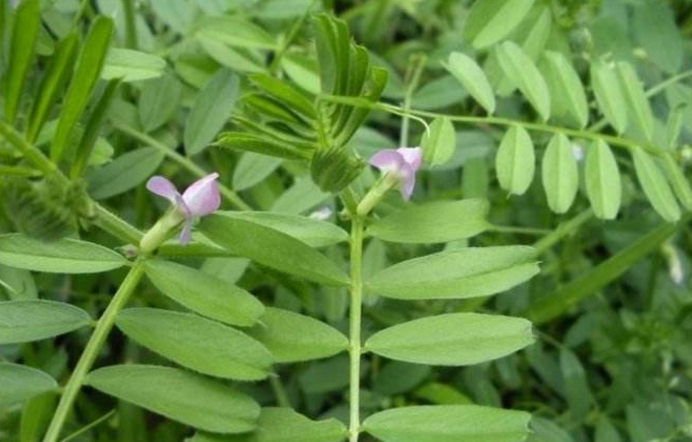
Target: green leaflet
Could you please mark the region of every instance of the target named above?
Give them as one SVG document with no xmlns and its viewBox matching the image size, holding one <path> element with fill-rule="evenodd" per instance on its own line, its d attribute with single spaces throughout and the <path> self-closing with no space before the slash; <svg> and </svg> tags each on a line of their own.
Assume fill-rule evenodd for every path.
<svg viewBox="0 0 692 442">
<path fill-rule="evenodd" d="M 569 413 L 577 419 L 584 419 L 592 406 L 593 399 L 593 395 L 589 387 L 585 372 L 583 367 L 577 356 L 567 347 L 560 348 L 560 368 L 564 381 L 566 398 L 570 408 Z"/>
<path fill-rule="evenodd" d="M 683 60 L 684 48 L 682 36 L 677 27 L 675 17 L 671 10 L 664 3 L 650 2 L 644 2 L 633 8 L 632 26 L 637 42 L 645 49 L 647 57 L 662 69 L 671 74 L 677 73 Z"/>
<path fill-rule="evenodd" d="M 627 103 L 627 108 L 629 111 L 630 121 L 634 122 L 639 130 L 646 140 L 652 140 L 654 129 L 654 118 L 642 84 L 637 75 L 632 65 L 626 62 L 617 62 L 617 72 L 621 82 L 623 93 Z"/>
<path fill-rule="evenodd" d="M 263 305 L 251 294 L 243 289 L 223 280 L 198 270 L 176 263 L 160 260 L 148 260 L 145 264 L 145 272 L 153 284 L 164 294 L 180 304 L 197 313 L 228 324 L 242 326 L 250 326 L 255 324 L 264 311 Z"/>
<path fill-rule="evenodd" d="M 302 216 L 285 214 L 272 212 L 238 211 L 224 211 L 216 212 L 225 216 L 245 220 L 277 230 L 297 239 L 312 247 L 324 247 L 342 242 L 348 241 L 349 237 L 347 232 L 333 223 L 318 220 Z"/>
<path fill-rule="evenodd" d="M 44 372 L 34 368 L 17 364 L 4 362 L 0 362 L 0 378 L 3 382 L 2 393 L 0 396 L 0 407 L 4 408 L 30 399 L 47 392 L 57 390 L 58 386 L 57 382 L 51 376 Z"/>
<path fill-rule="evenodd" d="M 484 72 L 472 58 L 460 52 L 452 52 L 449 57 L 446 68 L 463 86 L 476 101 L 490 114 L 494 112 L 496 104 L 494 93 Z"/>
<path fill-rule="evenodd" d="M 222 69 L 211 78 L 197 96 L 184 128 L 184 139 L 185 149 L 188 155 L 193 155 L 201 152 L 214 138 L 227 122 L 234 107 L 239 91 L 239 79 L 234 73 Z"/>
<path fill-rule="evenodd" d="M 410 204 L 402 209 L 375 220 L 367 229 L 367 234 L 386 241 L 406 243 L 436 243 L 453 241 L 472 237 L 485 231 L 489 226 L 487 219 L 489 205 L 486 200 L 478 199 L 469 199 L 457 201 L 440 201 L 423 204 L 418 206 Z"/>
<path fill-rule="evenodd" d="M 346 350 L 348 346 L 348 340 L 341 332 L 326 324 L 313 318 L 289 311 L 276 308 L 267 308 L 261 319 L 261 323 L 247 332 L 267 347 L 277 361 L 283 363 L 304 361 L 329 357 Z"/>
<path fill-rule="evenodd" d="M 622 188 L 619 170 L 614 156 L 610 148 L 606 143 L 599 139 L 592 144 L 587 150 L 585 162 L 585 178 L 587 195 L 596 216 L 602 219 L 615 219 L 620 207 Z"/>
<path fill-rule="evenodd" d="M 93 23 L 85 40 L 76 63 L 75 69 L 63 103 L 57 128 L 50 149 L 51 159 L 56 162 L 62 159 L 66 152 L 72 131 L 78 122 L 86 107 L 94 87 L 100 75 L 108 49 L 114 25 L 110 18 L 100 15 Z"/>
<path fill-rule="evenodd" d="M 598 105 L 609 124 L 621 135 L 626 129 L 628 123 L 627 106 L 620 82 L 614 70 L 610 67 L 599 61 L 595 61 L 591 66 L 590 77 L 591 75 L 591 85 L 594 91 Z"/>
<path fill-rule="evenodd" d="M 692 188 L 690 187 L 690 183 L 677 163 L 670 154 L 665 154 L 662 163 L 666 177 L 670 183 L 678 199 L 684 208 L 689 211 L 692 211 Z"/>
<path fill-rule="evenodd" d="M 126 192 L 136 187 L 147 180 L 158 168 L 163 161 L 164 155 L 160 150 L 154 147 L 145 147 L 124 153 L 114 160 L 87 174 L 87 178 L 90 195 L 96 200 L 106 199 Z"/>
<path fill-rule="evenodd" d="M 186 367 L 207 375 L 244 381 L 264 379 L 268 374 L 272 359 L 270 353 L 258 342 L 239 331 L 214 321 L 202 318 L 196 315 L 151 308 L 129 308 L 121 312 L 116 319 L 116 326 L 132 339 L 157 353 Z"/>
<path fill-rule="evenodd" d="M 38 97 L 32 108 L 26 135 L 29 142 L 34 142 L 46 120 L 50 109 L 57 99 L 63 88 L 71 70 L 75 55 L 78 41 L 78 34 L 73 32 L 69 34 L 56 45 L 55 52 L 51 58 L 46 71 L 39 88 Z"/>
<path fill-rule="evenodd" d="M 172 75 L 166 75 L 143 83 L 140 98 L 138 102 L 138 112 L 139 120 L 143 128 L 146 132 L 150 132 L 161 126 L 169 120 L 176 110 L 179 104 L 182 93 L 182 84 Z"/>
<path fill-rule="evenodd" d="M 204 218 L 199 226 L 201 231 L 212 240 L 232 253 L 249 258 L 258 263 L 314 282 L 330 285 L 349 285 L 349 277 L 333 262 L 301 241 L 272 228 L 266 227 L 257 223 L 217 214 Z"/>
<path fill-rule="evenodd" d="M 549 207 L 556 213 L 564 213 L 568 211 L 573 202 L 578 190 L 579 180 L 577 161 L 572 153 L 572 148 L 569 139 L 561 134 L 557 134 L 552 137 L 545 151 L 542 164 L 542 181 Z"/>
<path fill-rule="evenodd" d="M 274 49 L 278 46 L 273 37 L 258 26 L 247 20 L 237 17 L 224 16 L 222 17 L 210 17 L 199 24 L 196 36 L 205 38 L 235 47 L 263 49 Z"/>
<path fill-rule="evenodd" d="M 220 433 L 240 433 L 250 431 L 255 428 L 260 409 L 253 399 L 220 383 L 190 372 L 174 368 L 133 364 L 133 365 L 112 366 L 98 369 L 92 372 L 86 377 L 85 384 L 93 387 L 103 392 L 175 420 L 202 430 Z"/>
<path fill-rule="evenodd" d="M 129 49 L 115 48 L 111 48 L 106 57 L 101 76 L 104 80 L 120 79 L 124 82 L 132 82 L 146 80 L 156 78 L 162 76 L 166 68 L 166 63 L 164 59 L 158 56 L 144 52 Z"/>
<path fill-rule="evenodd" d="M 29 300 L 38 298 L 38 292 L 34 278 L 31 272 L 23 269 L 18 269 L 0 264 L 0 293 L 6 292 L 10 300 Z"/>
<path fill-rule="evenodd" d="M 237 191 L 245 190 L 254 186 L 262 182 L 277 169 L 283 162 L 283 158 L 259 154 L 252 152 L 243 153 L 234 170 L 232 182 L 233 189 Z"/>
<path fill-rule="evenodd" d="M 311 420 L 289 408 L 268 407 L 262 409 L 257 426 L 257 430 L 243 435 L 223 436 L 206 433 L 198 433 L 188 442 L 324 442 L 337 442 L 346 438 L 347 430 L 342 423 L 333 418 L 317 421 Z"/>
<path fill-rule="evenodd" d="M 69 304 L 54 301 L 40 300 L 19 300 L 13 301 L 0 302 L 0 344 L 10 344 L 36 341 L 64 334 L 85 326 L 91 323 L 91 318 L 87 312 Z"/>
<path fill-rule="evenodd" d="M 544 56 L 546 61 L 547 71 L 547 76 L 550 83 L 554 84 L 555 90 L 551 92 L 551 101 L 561 100 L 562 104 L 557 106 L 553 106 L 553 108 L 564 108 L 568 114 L 575 120 L 580 128 L 584 128 L 588 122 L 589 111 L 585 91 L 579 76 L 572 65 L 563 54 L 557 52 L 547 51 Z"/>
<path fill-rule="evenodd" d="M 515 125 L 509 128 L 502 140 L 497 152 L 495 163 L 498 180 L 502 188 L 512 194 L 520 195 L 526 192 L 532 181 L 535 169 L 535 159 L 534 146 L 530 136 L 523 127 Z"/>
<path fill-rule="evenodd" d="M 465 23 L 464 30 L 464 37 L 467 41 L 471 42 L 476 49 L 483 49 L 496 43 L 508 35 L 525 18 L 534 2 L 534 0 L 479 0 L 473 4 Z"/>
<path fill-rule="evenodd" d="M 638 147 L 633 147 L 632 152 L 637 178 L 647 197 L 658 214 L 664 219 L 669 222 L 675 222 L 680 218 L 681 212 L 671 189 L 664 175 L 652 158 L 642 149 Z"/>
<path fill-rule="evenodd" d="M 20 234 L 5 234 L 0 236 L 0 264 L 28 270 L 53 273 L 97 273 L 115 269 L 125 265 L 126 261 L 121 255 L 97 244 L 71 239 L 63 239 L 48 243 Z"/>
<path fill-rule="evenodd" d="M 27 0 L 19 3 L 15 12 L 13 31 L 9 47 L 2 50 L 9 49 L 9 57 L 7 70 L 4 74 L 4 118 L 9 123 L 13 123 L 18 112 L 26 78 L 34 56 L 37 37 L 41 25 L 39 0 Z M 5 32 L 4 26 L 0 32 Z"/>
<path fill-rule="evenodd" d="M 260 136 L 252 134 L 239 132 L 225 132 L 216 140 L 215 145 L 228 149 L 240 151 L 247 151 L 270 156 L 293 160 L 304 160 L 309 158 L 310 154 L 305 150 L 294 146 L 287 142 L 280 141 L 264 136 Z"/>
<path fill-rule="evenodd" d="M 529 413 L 474 405 L 439 405 L 437 406 L 415 406 L 391 409 L 377 413 L 367 418 L 362 425 L 364 430 L 385 442 L 492 442 L 516 442 L 524 440 L 528 433 Z"/>
<path fill-rule="evenodd" d="M 550 96 L 548 87 L 542 75 L 534 63 L 523 50 L 523 49 L 513 42 L 507 41 L 497 47 L 497 56 L 500 66 L 510 82 L 516 86 L 531 104 L 545 122 L 550 118 Z"/>
<path fill-rule="evenodd" d="M 424 162 L 433 166 L 446 163 L 452 156 L 456 147 L 456 135 L 454 130 L 454 126 L 449 118 L 445 117 L 439 117 L 434 119 L 430 126 L 430 133 L 425 133 L 421 142 L 421 147 L 423 151 L 423 158 Z"/>
<path fill-rule="evenodd" d="M 456 366 L 471 365 L 499 358 L 520 350 L 534 341 L 531 329 L 531 323 L 525 319 L 473 313 L 451 313 L 419 319 L 396 325 L 376 333 L 367 340 L 365 348 L 379 355 L 398 360 L 422 364 Z"/>
<path fill-rule="evenodd" d="M 588 296 L 598 293 L 598 290 L 619 277 L 643 257 L 657 248 L 671 235 L 677 230 L 678 224 L 664 223 L 632 244 L 581 276 L 558 288 L 555 292 L 545 296 L 530 306 L 527 316 L 532 321 L 540 324 L 555 318 Z"/>
<path fill-rule="evenodd" d="M 519 246 L 508 246 L 504 247 L 466 248 L 441 252 L 413 259 L 396 264 L 377 273 L 365 283 L 369 291 L 388 297 L 398 299 L 459 299 L 490 295 L 507 290 L 529 279 L 539 271 L 535 258 L 535 252 L 531 247 Z"/>
</svg>

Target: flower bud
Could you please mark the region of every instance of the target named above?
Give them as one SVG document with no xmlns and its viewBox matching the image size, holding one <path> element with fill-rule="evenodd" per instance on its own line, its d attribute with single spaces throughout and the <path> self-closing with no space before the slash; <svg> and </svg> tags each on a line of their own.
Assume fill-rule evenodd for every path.
<svg viewBox="0 0 692 442">
<path fill-rule="evenodd" d="M 331 147 L 328 149 L 324 149 L 316 151 L 313 156 L 310 165 L 311 176 L 314 182 L 324 191 L 335 193 L 342 190 L 361 174 L 366 162 L 353 154 L 343 147 Z"/>
</svg>

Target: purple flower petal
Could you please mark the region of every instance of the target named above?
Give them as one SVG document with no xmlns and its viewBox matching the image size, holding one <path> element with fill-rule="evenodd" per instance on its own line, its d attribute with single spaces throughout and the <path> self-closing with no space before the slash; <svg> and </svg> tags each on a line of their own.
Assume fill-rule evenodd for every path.
<svg viewBox="0 0 692 442">
<path fill-rule="evenodd" d="M 369 163 L 373 166 L 377 167 L 382 173 L 399 170 L 402 165 L 405 164 L 405 160 L 401 153 L 394 149 L 385 149 L 378 152 L 370 158 Z"/>
<path fill-rule="evenodd" d="M 153 176 L 147 181 L 146 187 L 150 192 L 168 199 L 171 203 L 176 204 L 176 197 L 180 195 L 173 183 L 169 180 L 164 177 L 160 176 Z"/>
<path fill-rule="evenodd" d="M 402 147 L 395 150 L 404 158 L 406 163 L 410 165 L 414 172 L 418 170 L 421 164 L 422 158 L 422 149 L 419 147 L 408 148 L 406 147 Z"/>
<path fill-rule="evenodd" d="M 191 239 L 192 222 L 192 218 L 188 218 L 184 223 L 180 233 L 179 236 L 179 241 L 181 245 L 185 245 L 189 243 Z"/>
<path fill-rule="evenodd" d="M 220 205 L 220 196 L 217 182 L 216 181 L 219 176 L 219 173 L 212 173 L 198 180 L 188 187 L 183 193 L 182 198 L 193 217 L 199 217 L 207 215 L 217 210 Z"/>
<path fill-rule="evenodd" d="M 413 192 L 415 186 L 416 176 L 415 169 L 407 164 L 402 167 L 400 171 L 401 175 L 401 179 L 400 190 L 402 196 L 405 201 L 409 200 Z"/>
</svg>

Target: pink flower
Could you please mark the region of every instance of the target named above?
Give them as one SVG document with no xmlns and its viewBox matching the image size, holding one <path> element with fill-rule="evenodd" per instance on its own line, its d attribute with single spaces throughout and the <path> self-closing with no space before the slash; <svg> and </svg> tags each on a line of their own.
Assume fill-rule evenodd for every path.
<svg viewBox="0 0 692 442">
<path fill-rule="evenodd" d="M 405 147 L 401 147 L 397 149 L 385 149 L 380 151 L 371 157 L 369 163 L 373 166 L 377 167 L 383 174 L 392 174 L 399 179 L 399 189 L 404 200 L 409 200 L 413 192 L 415 185 L 415 177 L 417 170 L 421 167 L 422 151 L 420 147 L 415 147 L 411 148 Z"/>
<path fill-rule="evenodd" d="M 184 225 L 179 237 L 180 244 L 187 244 L 190 240 L 193 219 L 210 214 L 218 209 L 220 205 L 220 196 L 217 183 L 218 173 L 212 173 L 192 183 L 181 195 L 171 181 L 164 177 L 160 176 L 155 176 L 149 179 L 146 185 L 147 189 L 153 193 L 169 200 L 178 210 L 179 214 L 183 216 L 184 220 Z"/>
</svg>

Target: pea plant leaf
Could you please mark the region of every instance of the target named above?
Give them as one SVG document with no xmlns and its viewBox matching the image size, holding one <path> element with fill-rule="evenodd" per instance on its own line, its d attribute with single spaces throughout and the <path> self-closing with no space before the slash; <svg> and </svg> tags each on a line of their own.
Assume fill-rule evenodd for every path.
<svg viewBox="0 0 692 442">
<path fill-rule="evenodd" d="M 7 407 L 20 403 L 47 392 L 54 391 L 59 387 L 56 380 L 46 373 L 33 367 L 12 363 L 4 362 L 0 362 L 0 376 L 3 380 L 3 393 L 0 397 L 0 406 Z"/>
<path fill-rule="evenodd" d="M 620 174 L 615 158 L 609 146 L 601 140 L 596 140 L 587 151 L 585 163 L 585 177 L 587 194 L 592 207 L 597 217 L 604 219 L 614 219 L 620 209 L 622 189 Z"/>
<path fill-rule="evenodd" d="M 72 305 L 55 301 L 39 300 L 0 301 L 0 311 L 2 318 L 0 322 L 0 344 L 11 344 L 35 341 L 49 338 L 70 332 L 90 324 L 92 320 L 89 314 L 85 311 Z"/>
<path fill-rule="evenodd" d="M 546 122 L 550 117 L 550 96 L 548 87 L 542 75 L 534 63 L 523 50 L 523 49 L 513 42 L 509 41 L 498 46 L 497 51 L 497 55 L 500 66 L 510 82 L 518 88 L 538 113 L 541 118 Z"/>
<path fill-rule="evenodd" d="M 680 208 L 670 187 L 663 173 L 656 163 L 654 159 L 641 148 L 633 147 L 632 154 L 636 172 L 639 182 L 652 205 L 662 218 L 669 222 L 675 222 L 680 218 L 681 214 Z"/>
<path fill-rule="evenodd" d="M 498 180 L 502 188 L 512 194 L 520 195 L 526 192 L 533 179 L 535 168 L 535 159 L 534 146 L 530 136 L 526 130 L 520 126 L 512 126 L 505 134 L 498 149 L 495 163 Z"/>
<path fill-rule="evenodd" d="M 423 157 L 424 161 L 432 166 L 444 164 L 450 159 L 453 154 L 456 147 L 456 136 L 452 122 L 447 118 L 435 118 L 430 126 L 430 132 L 425 134 L 421 142 L 421 147 L 423 151 Z"/>
<path fill-rule="evenodd" d="M 474 3 L 470 11 L 464 27 L 464 38 L 468 41 L 472 43 L 475 48 L 482 49 L 492 45 L 505 37 L 526 17 L 535 0 L 481 0 Z"/>
<path fill-rule="evenodd" d="M 571 144 L 568 138 L 561 134 L 556 134 L 550 141 L 544 153 L 542 164 L 542 182 L 550 209 L 557 213 L 565 213 L 571 206 L 576 196 L 578 190 L 579 180 L 577 161 L 574 157 Z"/>
<path fill-rule="evenodd" d="M 493 114 L 496 106 L 495 95 L 485 74 L 478 64 L 469 56 L 460 52 L 454 52 L 449 55 L 447 63 L 445 67 L 462 85 L 469 93 L 489 114 Z"/>
</svg>

